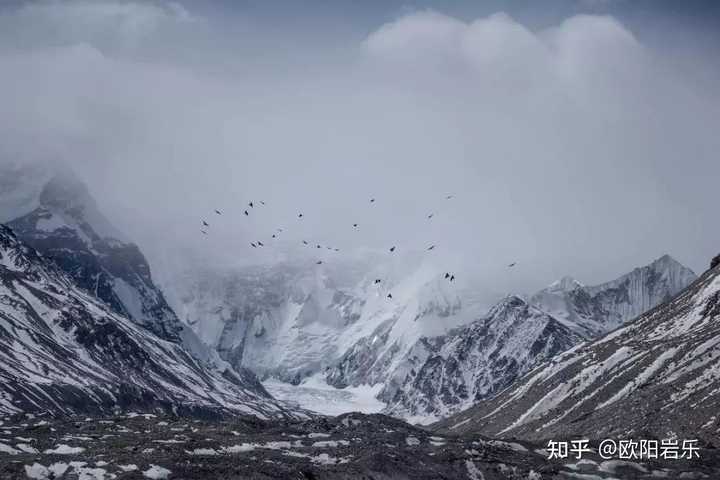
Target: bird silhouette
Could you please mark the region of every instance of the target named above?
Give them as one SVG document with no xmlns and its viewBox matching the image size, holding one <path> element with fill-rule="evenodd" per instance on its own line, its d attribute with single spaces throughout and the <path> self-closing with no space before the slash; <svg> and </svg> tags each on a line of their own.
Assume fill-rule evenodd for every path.
<svg viewBox="0 0 720 480">
<path fill-rule="evenodd" d="M 390 292 L 387 296 L 387 298 L 392 299 L 393 297 L 391 293 Z"/>
<path fill-rule="evenodd" d="M 516 262 L 514 262 L 508 265 L 509 269 L 510 268 L 515 266 L 516 264 Z"/>
<path fill-rule="evenodd" d="M 209 224 L 205 221 L 203 219 L 202 224 L 203 222 L 203 226 L 208 227 L 209 227 Z"/>
<path fill-rule="evenodd" d="M 374 283 L 377 284 L 381 283 L 381 279 L 375 279 Z"/>
<path fill-rule="evenodd" d="M 449 273 L 445 273 L 444 278 L 447 279 L 451 276 L 450 275 Z"/>
<path fill-rule="evenodd" d="M 248 203 L 248 205 L 249 207 L 254 208 L 253 202 L 252 201 Z"/>
<path fill-rule="evenodd" d="M 265 202 L 261 200 L 260 203 L 260 204 L 265 205 Z"/>
<path fill-rule="evenodd" d="M 432 213 L 428 215 L 427 218 L 429 219 L 433 218 L 434 214 L 435 213 Z"/>
<path fill-rule="evenodd" d="M 455 276 L 453 275 L 451 275 L 450 280 L 450 282 L 453 282 L 455 278 Z"/>
<path fill-rule="evenodd" d="M 304 240 L 301 242 L 305 245 L 308 245 L 308 242 Z"/>
<path fill-rule="evenodd" d="M 315 263 L 318 265 L 322 264 L 323 262 L 320 260 L 319 260 Z"/>
<path fill-rule="evenodd" d="M 298 218 L 302 218 L 303 216 L 303 215 L 301 212 L 298 216 Z"/>
<path fill-rule="evenodd" d="M 244 210 L 244 213 L 247 217 L 249 214 L 247 210 Z"/>
<path fill-rule="evenodd" d="M 218 210 L 216 208 L 215 213 L 218 215 L 222 215 L 222 213 Z"/>
<path fill-rule="evenodd" d="M 250 244 L 253 248 L 257 248 L 257 245 L 256 244 L 251 242 Z"/>
<path fill-rule="evenodd" d="M 202 230 L 201 229 L 201 233 L 205 235 L 209 235 L 208 234 L 206 231 Z"/>
<path fill-rule="evenodd" d="M 375 201 L 374 197 L 373 199 L 372 197 L 370 200 L 370 203 L 374 203 Z"/>
<path fill-rule="evenodd" d="M 357 228 L 359 226 L 357 225 L 359 224 L 355 223 L 354 222 L 353 227 Z"/>
<path fill-rule="evenodd" d="M 276 238 L 276 235 L 274 234 L 273 233 L 272 238 Z"/>
<path fill-rule="evenodd" d="M 431 245 L 427 250 L 433 250 L 435 247 L 435 245 Z"/>
<path fill-rule="evenodd" d="M 391 247 L 389 251 L 392 252 L 394 252 L 396 247 L 394 246 L 392 247 Z"/>
<path fill-rule="evenodd" d="M 339 248 L 335 248 L 334 250 L 335 252 L 339 252 L 341 250 Z"/>
<path fill-rule="evenodd" d="M 265 245 L 261 242 L 259 241 L 258 240 L 257 245 L 262 247 Z"/>
<path fill-rule="evenodd" d="M 319 245 L 316 245 L 317 250 L 318 249 L 322 248 L 321 245 L 317 244 Z"/>
</svg>

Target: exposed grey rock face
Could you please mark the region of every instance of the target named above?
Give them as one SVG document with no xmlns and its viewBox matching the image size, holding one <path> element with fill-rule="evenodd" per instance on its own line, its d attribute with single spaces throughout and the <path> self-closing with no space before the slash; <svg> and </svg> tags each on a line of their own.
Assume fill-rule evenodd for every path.
<svg viewBox="0 0 720 480">
<path fill-rule="evenodd" d="M 581 337 L 550 316 L 516 296 L 510 296 L 500 302 L 483 318 L 467 326 L 461 327 L 444 336 L 422 339 L 416 343 L 403 364 L 395 370 L 378 397 L 388 403 L 387 411 L 395 415 L 413 418 L 424 422 L 443 417 L 466 408 L 501 391 L 539 362 L 546 360 L 582 341 Z"/>
<path fill-rule="evenodd" d="M 0 225 L 0 414 L 27 412 L 62 414 L 109 411 L 118 408 L 164 409 L 168 411 L 219 413 L 236 412 L 272 417 L 289 415 L 288 409 L 271 399 L 253 375 L 232 371 L 207 368 L 178 343 L 160 337 L 118 314 L 102 302 L 74 284 L 74 280 L 32 248 L 21 242 L 8 227 Z"/>
<path fill-rule="evenodd" d="M 590 343 L 580 345 L 539 366 L 495 398 L 438 423 L 437 429 L 458 432 L 482 432 L 493 435 L 534 439 L 543 439 L 579 436 L 594 438 L 634 437 L 639 438 L 698 438 L 716 445 L 720 444 L 718 420 L 720 377 L 720 266 L 715 266 L 669 302 L 660 305 L 620 328 Z"/>
<path fill-rule="evenodd" d="M 531 296 L 530 303 L 547 312 L 586 338 L 594 338 L 615 328 L 645 312 L 651 308 L 673 297 L 696 279 L 696 274 L 669 256 L 665 255 L 646 266 L 637 268 L 613 281 L 594 286 L 585 286 L 570 277 L 566 277 Z"/>
</svg>

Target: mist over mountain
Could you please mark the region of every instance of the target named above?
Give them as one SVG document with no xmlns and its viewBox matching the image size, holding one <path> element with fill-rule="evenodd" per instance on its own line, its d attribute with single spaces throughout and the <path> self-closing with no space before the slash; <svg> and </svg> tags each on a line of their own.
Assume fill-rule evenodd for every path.
<svg viewBox="0 0 720 480">
<path fill-rule="evenodd" d="M 720 472 L 717 431 L 718 269 L 717 179 L 720 175 L 720 5 L 702 0 L 388 1 L 9 0 L 0 7 L 0 479 L 228 478 L 549 480 L 580 479 L 719 478 Z M 596 447 L 577 458 L 551 458 L 549 440 L 602 439 L 698 443 L 700 458 L 607 458 Z"/>
</svg>

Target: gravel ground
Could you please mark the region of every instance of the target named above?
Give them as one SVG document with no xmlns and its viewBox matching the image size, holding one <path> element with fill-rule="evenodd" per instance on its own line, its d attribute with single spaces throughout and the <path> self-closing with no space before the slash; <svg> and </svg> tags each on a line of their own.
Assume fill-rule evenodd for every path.
<svg viewBox="0 0 720 480">
<path fill-rule="evenodd" d="M 206 420 L 127 413 L 109 418 L 60 419 L 19 417 L 0 419 L 0 479 L 22 478 L 83 480 L 163 478 L 176 479 L 460 479 L 482 480 L 505 479 L 535 480 L 576 478 L 590 480 L 609 478 L 717 478 L 711 465 L 720 464 L 714 451 L 702 451 L 704 465 L 691 465 L 678 461 L 662 465 L 603 463 L 598 459 L 564 465 L 546 461 L 546 453 L 524 442 L 500 442 L 474 437 L 440 436 L 382 415 L 350 414 L 301 422 L 264 421 L 253 418 L 225 420 Z"/>
</svg>

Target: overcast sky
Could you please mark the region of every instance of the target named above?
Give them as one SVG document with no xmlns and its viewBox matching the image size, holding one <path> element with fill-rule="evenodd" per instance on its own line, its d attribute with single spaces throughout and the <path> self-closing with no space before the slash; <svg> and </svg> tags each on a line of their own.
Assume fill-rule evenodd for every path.
<svg viewBox="0 0 720 480">
<path fill-rule="evenodd" d="M 605 281 L 667 253 L 699 272 L 720 249 L 717 182 L 720 177 L 720 9 L 717 2 L 578 0 L 499 2 L 442 1 L 180 2 L 73 1 L 63 2 L 3 2 L 0 13 L 0 156 L 5 161 L 66 161 L 82 176 L 111 220 L 139 243 L 158 267 L 181 248 L 209 261 L 243 263 L 272 262 L 279 251 L 291 256 L 302 239 L 342 248 L 343 254 L 360 249 L 422 249 L 437 243 L 436 258 L 478 277 L 489 290 L 531 291 L 567 273 L 586 283 Z M 278 248 L 261 254 L 247 246 L 250 240 L 266 239 L 279 227 L 286 229 Z M 249 200 L 267 202 L 247 219 L 242 213 Z M 207 238 L 198 231 L 203 217 L 212 224 Z M 504 266 L 513 260 L 519 263 L 511 272 Z"/>
</svg>

